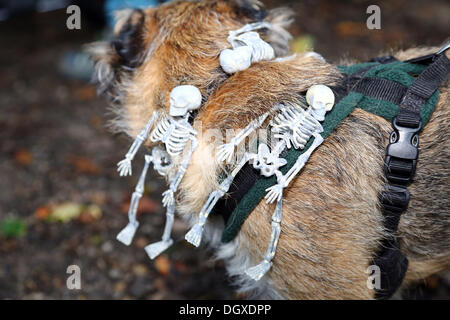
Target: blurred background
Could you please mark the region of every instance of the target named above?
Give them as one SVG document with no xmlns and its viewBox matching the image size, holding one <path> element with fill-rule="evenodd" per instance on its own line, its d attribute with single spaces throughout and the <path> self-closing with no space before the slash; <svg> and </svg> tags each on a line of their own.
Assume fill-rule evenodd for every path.
<svg viewBox="0 0 450 320">
<path fill-rule="evenodd" d="M 160 194 L 164 187 L 162 181 L 152 173 L 148 176 L 145 194 L 139 208 L 140 228 L 132 245 L 127 248 L 114 239 L 126 222 L 129 203 L 143 159 L 143 150 L 136 156 L 134 177 L 120 178 L 116 172 L 116 163 L 123 158 L 131 142 L 125 136 L 110 134 L 107 124 L 111 117 L 105 99 L 97 96 L 95 87 L 89 82 L 91 66 L 86 56 L 80 51 L 82 45 L 108 36 L 112 19 L 108 12 L 122 6 L 137 6 L 158 4 L 156 0 L 71 1 L 59 0 L 0 0 L 0 299 L 240 299 L 244 297 L 234 293 L 221 262 L 211 262 L 211 253 L 204 248 L 195 249 L 183 240 L 187 227 L 177 219 L 174 230 L 175 245 L 152 263 L 142 249 L 149 243 L 159 240 L 165 223 Z M 448 39 L 450 27 L 450 2 L 445 0 L 422 1 L 414 0 L 365 1 L 353 0 L 341 1 L 321 0 L 274 1 L 262 1 L 269 7 L 284 5 L 292 6 L 298 16 L 290 31 L 295 36 L 292 46 L 294 51 L 315 50 L 332 62 L 338 63 L 341 58 L 353 58 L 363 61 L 395 49 L 424 45 L 438 46 Z M 450 276 L 431 277 L 407 290 L 402 297 L 417 299 L 450 299 Z M 81 30 L 66 29 L 66 6 L 77 3 L 81 9 Z M 381 7 L 381 30 L 368 30 L 366 26 L 366 8 L 373 3 Z M 68 265 L 77 265 L 81 268 L 82 290 L 68 290 L 66 285 Z"/>
</svg>

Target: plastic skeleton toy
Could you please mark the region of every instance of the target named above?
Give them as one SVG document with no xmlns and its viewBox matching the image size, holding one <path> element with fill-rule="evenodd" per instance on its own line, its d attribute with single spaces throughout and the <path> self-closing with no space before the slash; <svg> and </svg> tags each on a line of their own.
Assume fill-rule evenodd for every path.
<svg viewBox="0 0 450 320">
<path fill-rule="evenodd" d="M 170 95 L 170 106 L 169 117 L 165 116 L 158 122 L 150 135 L 150 139 L 154 142 L 161 142 L 165 144 L 167 152 L 157 147 L 153 149 L 152 156 L 145 156 L 146 163 L 140 178 L 132 197 L 129 210 L 129 224 L 118 234 L 117 239 L 128 246 L 133 238 L 139 224 L 136 219 L 136 215 L 139 201 L 143 194 L 145 177 L 150 163 L 153 162 L 155 168 L 162 176 L 167 176 L 173 165 L 172 161 L 174 157 L 181 155 L 190 141 L 190 148 L 186 155 L 182 160 L 177 172 L 173 179 L 169 176 L 170 189 L 163 193 L 163 205 L 167 207 L 166 216 L 166 224 L 162 240 L 145 248 L 149 256 L 153 259 L 172 244 L 170 237 L 173 224 L 175 203 L 174 196 L 183 177 L 191 156 L 197 145 L 196 132 L 188 122 L 190 111 L 194 110 L 200 107 L 202 98 L 199 90 L 193 86 L 185 85 L 187 86 L 179 86 L 173 89 Z M 148 137 L 152 127 L 158 117 L 158 113 L 155 111 L 152 117 L 133 143 L 129 151 L 123 160 L 118 163 L 118 170 L 121 176 L 131 174 L 131 162 L 140 146 Z"/>
<path fill-rule="evenodd" d="M 181 155 L 189 141 L 191 142 L 189 151 L 180 164 L 177 174 L 169 189 L 163 193 L 163 205 L 167 206 L 174 203 L 174 194 L 177 190 L 180 183 L 189 164 L 192 155 L 197 146 L 198 142 L 196 137 L 197 133 L 189 123 L 190 111 L 200 108 L 202 97 L 200 92 L 195 86 L 186 85 L 184 86 L 179 86 L 173 89 L 170 96 L 170 107 L 169 118 L 165 117 L 159 122 L 151 134 L 150 139 L 154 142 L 161 142 L 165 144 L 167 151 L 172 157 Z"/>
<path fill-rule="evenodd" d="M 269 123 L 277 140 L 271 152 L 266 144 L 260 144 L 257 154 L 246 152 L 238 165 L 221 184 L 219 189 L 212 192 L 209 197 L 199 216 L 199 221 L 186 235 L 186 240 L 197 246 L 200 244 L 204 224 L 215 203 L 227 192 L 235 176 L 248 160 L 255 169 L 259 169 L 264 176 L 268 177 L 275 174 L 277 178 L 277 184 L 267 189 L 266 203 L 272 203 L 276 201 L 276 207 L 272 219 L 272 229 L 269 246 L 262 262 L 256 266 L 247 270 L 246 274 L 255 280 L 260 280 L 272 265 L 272 260 L 275 254 L 281 230 L 282 208 L 282 197 L 283 191 L 304 166 L 312 153 L 323 141 L 321 134 L 323 128 L 319 121 L 323 121 L 326 112 L 331 110 L 334 104 L 334 95 L 330 88 L 323 85 L 315 85 L 308 90 L 306 98 L 309 108 L 305 110 L 299 106 L 278 105 L 273 108 L 280 113 Z M 218 160 L 231 160 L 235 147 L 245 139 L 250 133 L 258 128 L 269 115 L 265 114 L 252 122 L 229 143 L 218 148 Z M 279 169 L 288 162 L 279 156 L 283 150 L 287 148 L 303 149 L 311 137 L 314 137 L 314 141 L 308 150 L 301 155 L 289 171 L 284 176 Z"/>
<path fill-rule="evenodd" d="M 253 63 L 265 60 L 270 60 L 274 59 L 275 55 L 274 49 L 267 43 L 261 39 L 258 33 L 253 31 L 256 30 L 266 28 L 271 30 L 272 24 L 265 22 L 259 22 L 257 23 L 249 24 L 240 29 L 229 32 L 228 42 L 231 44 L 233 49 L 227 49 L 222 51 L 219 58 L 222 68 L 226 73 L 230 74 L 247 69 Z"/>
</svg>

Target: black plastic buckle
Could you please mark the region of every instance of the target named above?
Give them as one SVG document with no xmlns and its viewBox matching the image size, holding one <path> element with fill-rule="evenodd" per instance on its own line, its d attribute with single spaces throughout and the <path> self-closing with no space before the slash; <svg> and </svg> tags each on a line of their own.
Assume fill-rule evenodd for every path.
<svg viewBox="0 0 450 320">
<path fill-rule="evenodd" d="M 421 121 L 417 128 L 404 127 L 397 124 L 397 118 L 394 118 L 393 125 L 394 130 L 391 134 L 390 139 L 390 143 L 386 150 L 386 156 L 384 169 L 386 177 L 390 182 L 395 184 L 406 185 L 410 183 L 415 173 L 416 165 L 419 151 L 418 150 L 419 139 L 418 134 L 422 125 Z"/>
<path fill-rule="evenodd" d="M 387 184 L 385 190 L 379 194 L 379 199 L 383 207 L 384 211 L 396 213 L 402 213 L 406 211 L 408 207 L 410 199 L 410 194 L 406 187 Z"/>
</svg>

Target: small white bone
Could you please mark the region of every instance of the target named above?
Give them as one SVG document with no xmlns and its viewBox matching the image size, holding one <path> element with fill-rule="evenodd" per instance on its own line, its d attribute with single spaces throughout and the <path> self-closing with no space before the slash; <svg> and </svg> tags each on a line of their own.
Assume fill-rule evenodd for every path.
<svg viewBox="0 0 450 320">
<path fill-rule="evenodd" d="M 222 68 L 226 73 L 231 74 L 241 71 L 245 70 L 250 67 L 252 60 L 252 48 L 248 46 L 243 46 L 233 49 L 227 49 L 222 51 L 219 58 Z"/>
<path fill-rule="evenodd" d="M 242 45 L 241 42 L 252 49 L 252 63 L 253 63 L 265 60 L 271 60 L 275 58 L 275 53 L 273 48 L 266 42 L 261 39 L 258 33 L 254 32 L 247 32 L 237 37 L 233 43 L 233 47 Z"/>
<path fill-rule="evenodd" d="M 222 51 L 219 58 L 221 66 L 226 73 L 231 74 L 245 70 L 250 67 L 251 63 L 253 63 L 265 60 L 271 60 L 275 58 L 275 51 L 268 43 L 261 39 L 258 33 L 253 31 L 264 28 L 272 29 L 272 24 L 265 22 L 257 22 L 259 23 L 248 24 L 237 30 L 230 31 L 227 40 L 231 44 L 233 49 L 226 49 Z"/>
</svg>

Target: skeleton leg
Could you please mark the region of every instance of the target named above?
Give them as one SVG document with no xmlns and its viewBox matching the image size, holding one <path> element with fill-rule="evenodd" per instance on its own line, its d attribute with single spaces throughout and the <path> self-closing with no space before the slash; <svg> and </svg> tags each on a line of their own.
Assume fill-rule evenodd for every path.
<svg viewBox="0 0 450 320">
<path fill-rule="evenodd" d="M 300 155 L 295 164 L 288 172 L 285 176 L 286 180 L 285 183 L 285 187 L 289 185 L 289 184 L 292 180 L 299 172 L 304 166 L 316 148 L 322 143 L 324 139 L 323 138 L 320 134 L 316 132 L 317 133 L 312 133 L 315 138 L 311 146 L 301 155 Z"/>
<path fill-rule="evenodd" d="M 147 172 L 151 161 L 153 160 L 151 156 L 147 155 L 145 157 L 145 165 L 142 172 L 140 177 L 138 183 L 132 196 L 128 214 L 129 222 L 125 228 L 116 236 L 117 240 L 128 246 L 130 245 L 137 229 L 140 223 L 136 220 L 136 216 L 140 198 L 142 197 L 144 190 L 144 185 Z"/>
<path fill-rule="evenodd" d="M 174 203 L 174 194 L 177 190 L 180 183 L 190 162 L 191 157 L 198 144 L 197 140 L 195 137 L 191 137 L 191 144 L 189 152 L 185 157 L 182 162 L 178 171 L 175 177 L 170 184 L 170 188 L 166 191 L 163 194 L 163 199 L 162 201 L 164 206 L 168 206 Z"/>
<path fill-rule="evenodd" d="M 220 185 L 219 189 L 211 192 L 199 215 L 199 219 L 198 221 L 185 236 L 185 238 L 188 242 L 197 247 L 200 245 L 201 239 L 205 224 L 210 213 L 219 199 L 224 196 L 229 189 L 235 177 L 248 160 L 248 156 L 249 155 L 245 154 L 238 166 L 230 173 Z"/>
<path fill-rule="evenodd" d="M 223 192 L 216 190 L 209 195 L 208 199 L 199 214 L 199 220 L 185 236 L 186 241 L 197 247 L 200 245 L 202 235 L 205 223 L 209 214 L 214 207 L 217 202 L 224 194 Z"/>
<path fill-rule="evenodd" d="M 277 184 L 271 187 L 266 189 L 267 193 L 265 197 L 267 201 L 265 203 L 272 203 L 276 200 L 281 199 L 283 189 L 288 186 L 294 177 L 299 173 L 306 163 L 313 152 L 324 140 L 322 136 L 317 132 L 313 133 L 313 135 L 315 138 L 312 144 L 309 149 L 305 151 L 302 155 L 300 155 L 296 162 L 293 166 L 285 175 L 278 178 Z"/>
<path fill-rule="evenodd" d="M 132 173 L 131 161 L 133 160 L 137 152 L 141 145 L 147 138 L 149 134 L 151 128 L 156 120 L 159 112 L 155 111 L 145 127 L 138 135 L 131 146 L 124 159 L 117 164 L 118 167 L 117 170 L 120 176 L 124 176 L 131 175 Z"/>
<path fill-rule="evenodd" d="M 171 234 L 174 221 L 175 203 L 168 206 L 166 213 L 166 221 L 162 239 L 161 241 L 145 246 L 145 250 L 150 258 L 150 259 L 154 259 L 173 244 L 173 240 L 171 238 Z"/>
<path fill-rule="evenodd" d="M 272 261 L 275 255 L 278 243 L 281 230 L 281 226 L 280 225 L 282 217 L 282 199 L 277 202 L 275 211 L 272 217 L 272 229 L 269 246 L 264 257 L 263 261 L 258 265 L 248 269 L 245 273 L 250 277 L 256 281 L 260 280 L 269 270 L 273 264 Z"/>
</svg>

